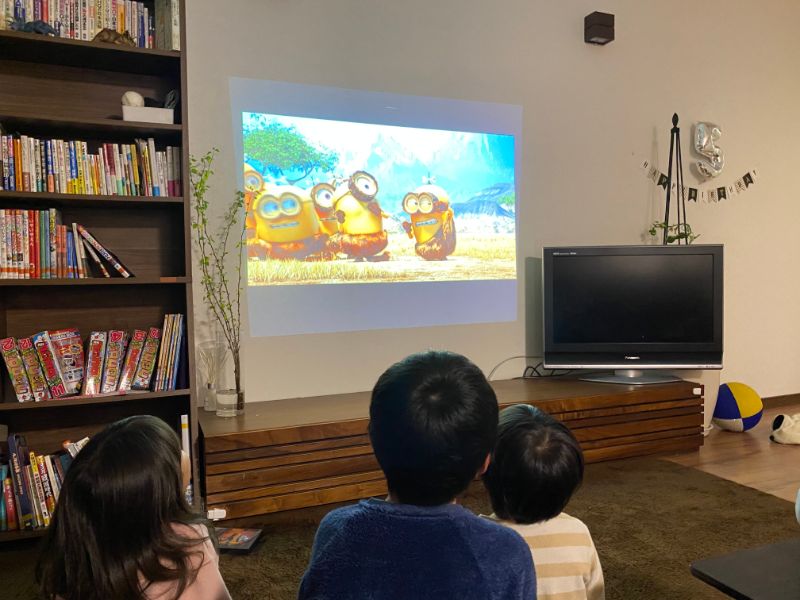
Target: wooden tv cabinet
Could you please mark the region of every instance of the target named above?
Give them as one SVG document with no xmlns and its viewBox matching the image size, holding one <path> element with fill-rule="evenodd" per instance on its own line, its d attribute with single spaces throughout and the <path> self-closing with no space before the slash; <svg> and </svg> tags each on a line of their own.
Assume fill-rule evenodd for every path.
<svg viewBox="0 0 800 600">
<path fill-rule="evenodd" d="M 225 509 L 227 520 L 380 495 L 386 492 L 385 482 L 372 452 L 367 433 L 370 392 L 326 396 L 299 398 L 247 404 L 245 414 L 235 418 L 217 418 L 211 413 L 200 412 L 202 491 L 209 509 Z M 696 449 L 703 444 L 703 387 L 687 382 L 642 386 L 589 383 L 567 378 L 500 380 L 492 383 L 501 407 L 518 403 L 532 404 L 550 413 L 571 427 L 584 450 L 587 462 Z"/>
</svg>

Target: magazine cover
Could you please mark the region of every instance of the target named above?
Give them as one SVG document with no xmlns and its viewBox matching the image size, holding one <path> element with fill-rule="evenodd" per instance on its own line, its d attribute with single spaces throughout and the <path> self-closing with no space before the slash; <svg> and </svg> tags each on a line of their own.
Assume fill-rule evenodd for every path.
<svg viewBox="0 0 800 600">
<path fill-rule="evenodd" d="M 36 402 L 51 398 L 48 386 L 41 368 L 38 357 L 31 338 L 20 338 L 18 341 L 18 346 L 27 375 L 30 383 L 33 398 Z"/>
<path fill-rule="evenodd" d="M 148 335 L 143 348 L 139 364 L 132 385 L 132 389 L 137 390 L 149 390 L 155 366 L 156 358 L 158 352 L 161 333 L 159 328 L 153 327 L 149 329 Z"/>
<path fill-rule="evenodd" d="M 122 373 L 118 388 L 119 390 L 124 391 L 130 390 L 135 373 L 138 366 L 147 336 L 147 332 L 143 330 L 135 330 L 131 338 L 123 365 Z"/>
<path fill-rule="evenodd" d="M 128 339 L 127 332 L 120 330 L 112 330 L 108 332 L 108 340 L 104 365 L 101 389 L 101 393 L 108 393 L 116 391 L 119 383 L 120 375 Z"/>
<path fill-rule="evenodd" d="M 37 351 L 44 375 L 49 387 L 52 397 L 55 398 L 71 395 L 65 384 L 59 360 L 57 359 L 54 347 L 47 331 L 32 335 L 32 340 Z"/>
<path fill-rule="evenodd" d="M 77 329 L 71 328 L 48 332 L 61 367 L 65 385 L 70 395 L 81 393 L 84 372 L 84 358 L 81 337 Z"/>
<path fill-rule="evenodd" d="M 17 348 L 14 338 L 5 338 L 0 341 L 0 349 L 16 395 L 19 402 L 33 401 L 33 397 L 30 385 L 21 356 Z"/>
<path fill-rule="evenodd" d="M 216 530 L 220 551 L 249 552 L 257 541 L 262 531 L 261 529 L 227 528 L 221 528 L 217 527 Z"/>
<path fill-rule="evenodd" d="M 102 379 L 103 365 L 106 351 L 107 335 L 106 331 L 95 331 L 90 334 L 87 346 L 86 375 L 84 389 L 84 395 L 95 395 L 100 393 Z"/>
</svg>

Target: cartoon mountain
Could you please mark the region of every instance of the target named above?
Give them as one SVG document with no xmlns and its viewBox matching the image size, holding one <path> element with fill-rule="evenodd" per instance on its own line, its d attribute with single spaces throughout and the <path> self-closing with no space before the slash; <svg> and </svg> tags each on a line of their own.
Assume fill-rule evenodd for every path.
<svg viewBox="0 0 800 600">
<path fill-rule="evenodd" d="M 512 234 L 515 230 L 514 189 L 513 184 L 496 184 L 482 190 L 473 196 L 466 202 L 452 204 L 455 217 L 457 231 L 476 233 L 497 233 Z"/>
<path fill-rule="evenodd" d="M 452 207 L 454 212 L 457 217 L 470 215 L 479 216 L 507 217 L 513 220 L 515 215 L 513 210 L 509 210 L 500 201 L 514 194 L 514 188 L 512 184 L 497 184 L 482 190 L 467 201 L 462 203 L 454 203 Z"/>
</svg>

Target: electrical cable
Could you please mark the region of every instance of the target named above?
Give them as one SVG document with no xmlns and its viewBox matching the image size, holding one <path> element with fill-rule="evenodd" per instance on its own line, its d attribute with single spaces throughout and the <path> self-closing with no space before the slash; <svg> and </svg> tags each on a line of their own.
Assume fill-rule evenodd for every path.
<svg viewBox="0 0 800 600">
<path fill-rule="evenodd" d="M 494 367 L 489 373 L 487 377 L 487 381 L 491 381 L 492 377 L 497 370 L 503 365 L 508 362 L 512 360 L 519 359 L 536 359 L 543 358 L 539 356 L 517 355 L 515 356 L 509 357 L 503 360 Z"/>
</svg>

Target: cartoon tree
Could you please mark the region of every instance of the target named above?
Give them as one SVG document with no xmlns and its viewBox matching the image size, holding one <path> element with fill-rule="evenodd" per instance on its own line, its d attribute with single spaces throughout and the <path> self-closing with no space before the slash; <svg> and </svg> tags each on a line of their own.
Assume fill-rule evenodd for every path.
<svg viewBox="0 0 800 600">
<path fill-rule="evenodd" d="M 274 175 L 284 175 L 291 172 L 300 171 L 302 175 L 294 179 L 286 178 L 290 184 L 294 184 L 309 176 L 316 169 L 327 171 L 333 170 L 336 166 L 338 161 L 338 155 L 323 148 L 315 148 L 293 126 L 286 126 L 276 122 L 268 123 L 263 129 L 255 130 L 245 134 L 244 141 L 244 152 L 248 157 L 261 163 L 264 175 L 268 172 Z"/>
</svg>

